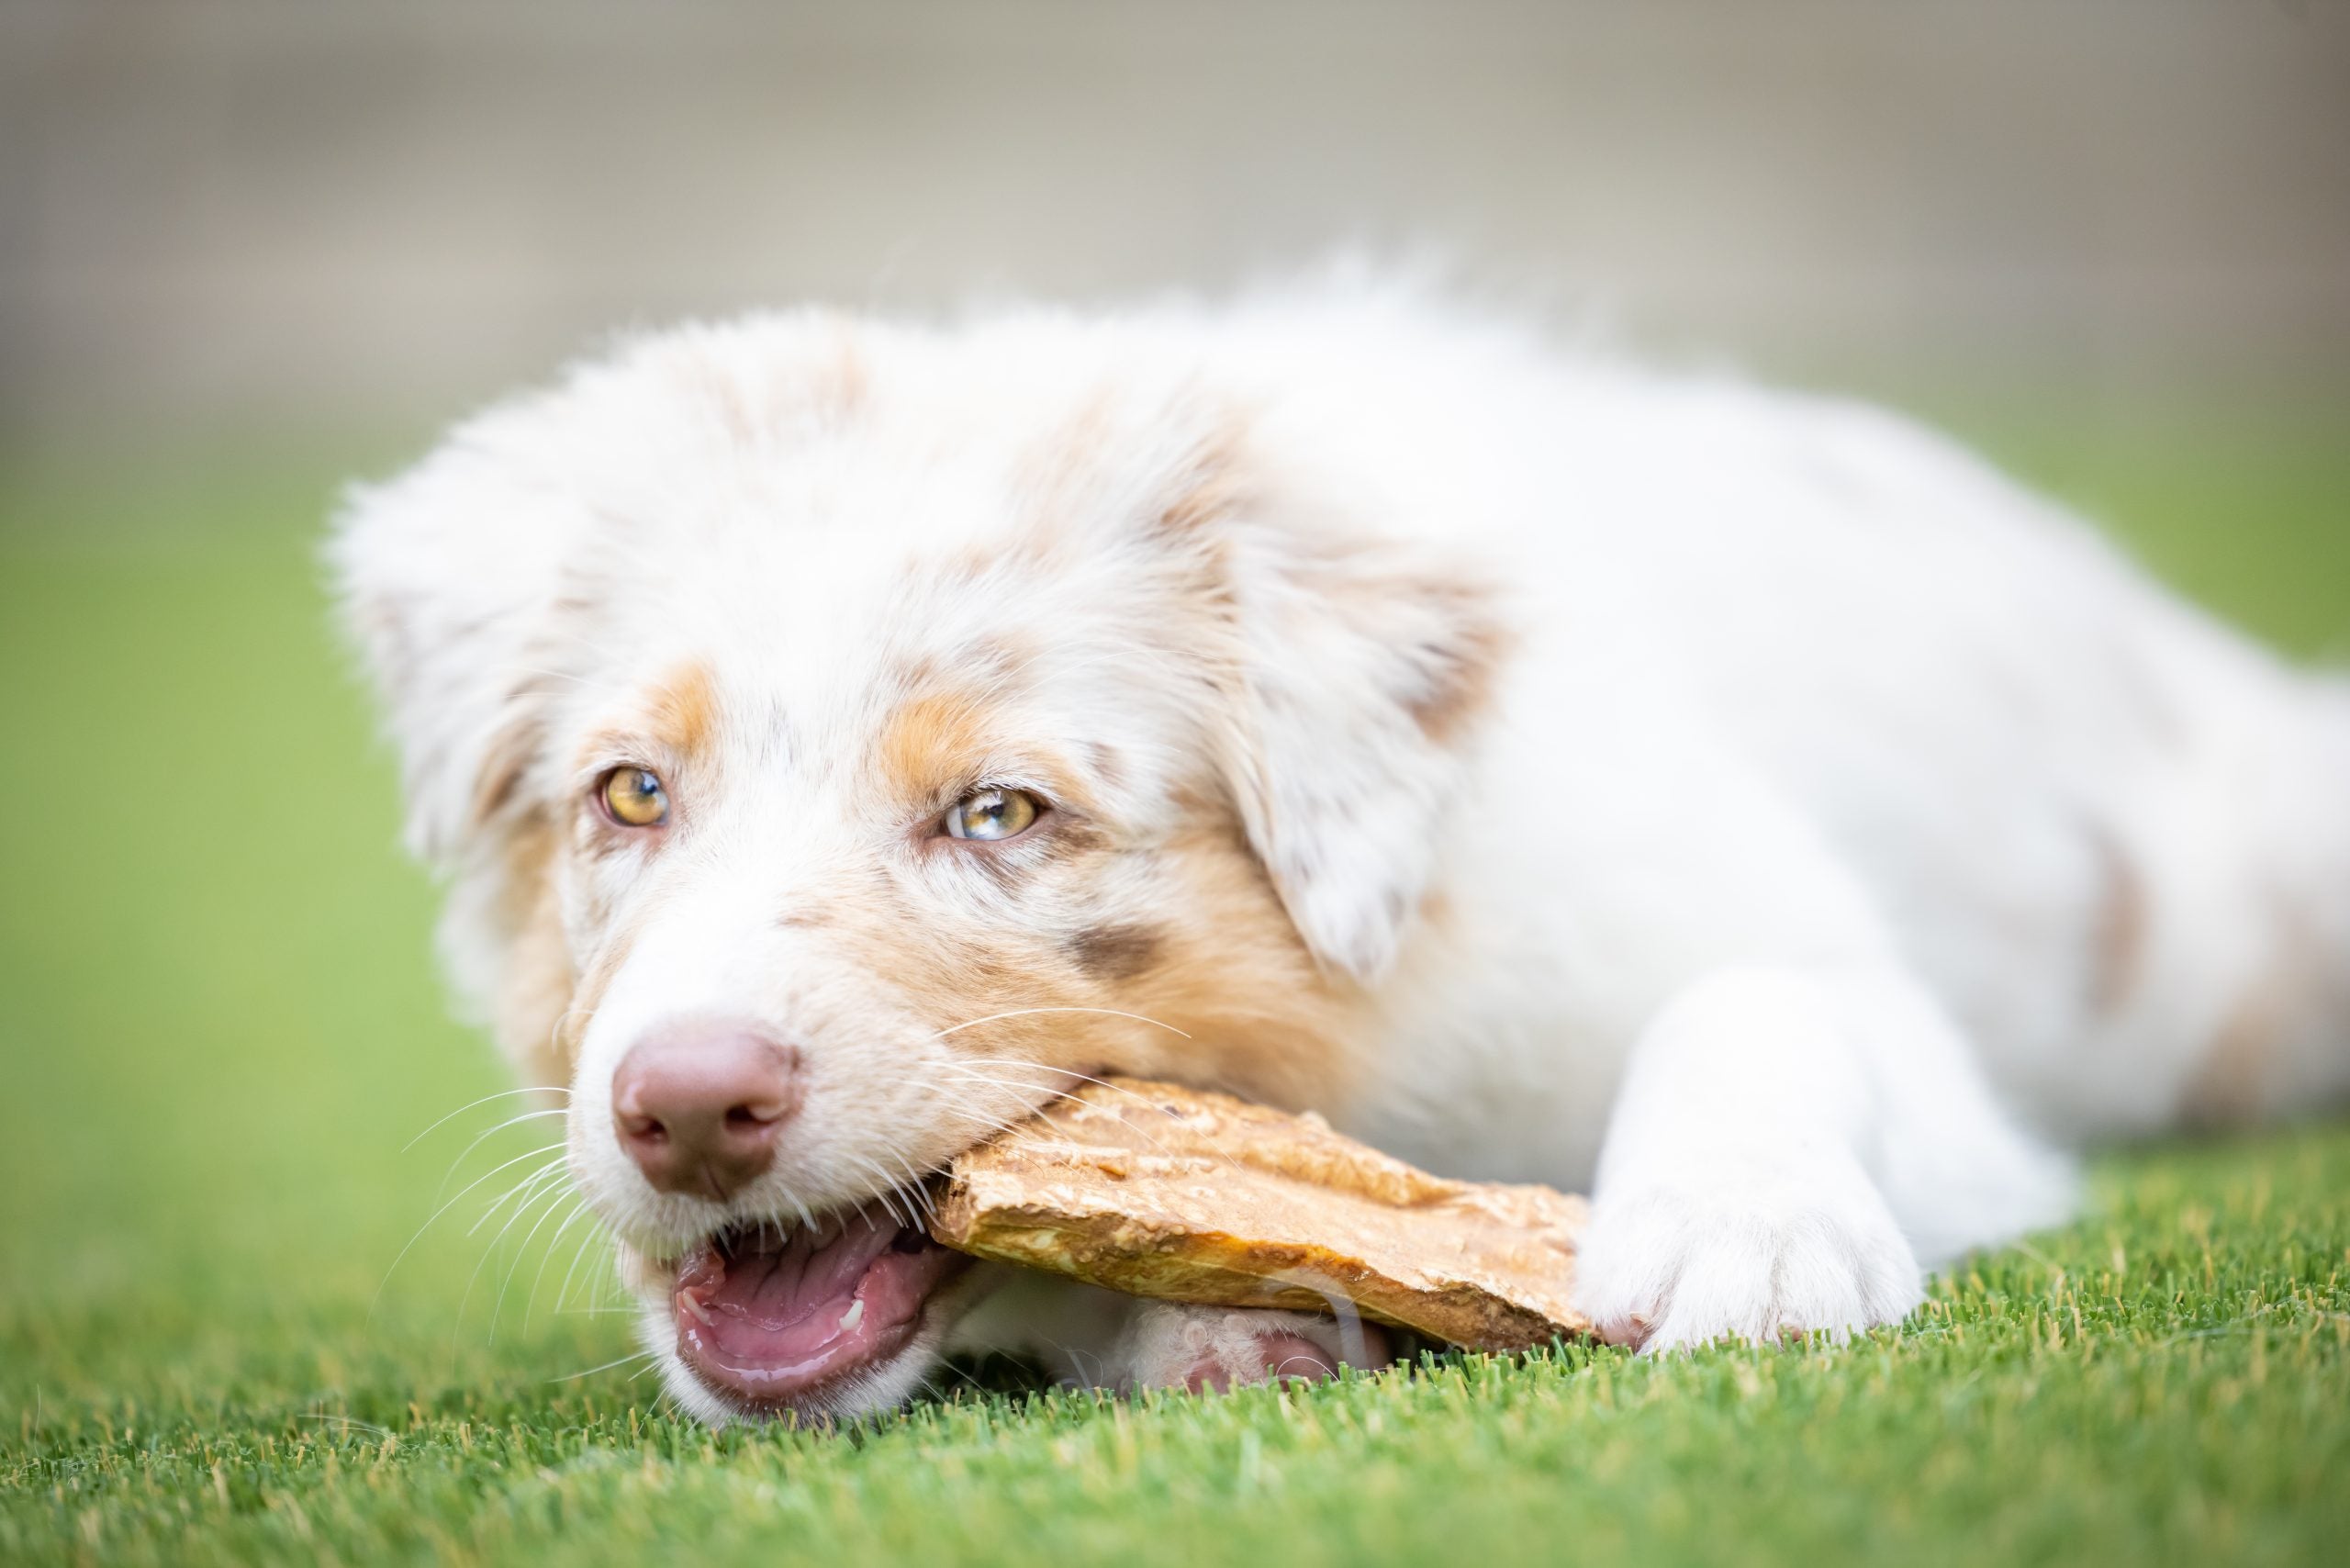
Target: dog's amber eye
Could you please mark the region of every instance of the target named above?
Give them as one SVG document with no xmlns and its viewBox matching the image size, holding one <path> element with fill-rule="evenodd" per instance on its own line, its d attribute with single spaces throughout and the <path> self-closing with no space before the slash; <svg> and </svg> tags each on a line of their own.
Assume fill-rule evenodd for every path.
<svg viewBox="0 0 2350 1568">
<path fill-rule="evenodd" d="M 649 770 L 633 767 L 621 767 L 606 775 L 600 789 L 602 801 L 613 820 L 623 826 L 648 827 L 662 824 L 669 812 L 666 790 L 657 776 Z"/>
<path fill-rule="evenodd" d="M 957 803 L 944 817 L 945 832 L 957 839 L 996 841 L 1011 838 L 1026 830 L 1039 815 L 1039 804 L 1035 796 L 1017 790 L 990 789 L 975 792 Z"/>
</svg>

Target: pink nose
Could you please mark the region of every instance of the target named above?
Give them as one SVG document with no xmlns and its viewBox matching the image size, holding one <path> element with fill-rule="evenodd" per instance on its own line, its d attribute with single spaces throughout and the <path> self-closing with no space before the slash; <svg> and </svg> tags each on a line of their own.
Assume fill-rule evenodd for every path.
<svg viewBox="0 0 2350 1568">
<path fill-rule="evenodd" d="M 694 1194 L 723 1202 L 765 1173 L 772 1163 L 781 1126 L 798 1108 L 800 1098 L 796 1051 L 755 1030 L 733 1022 L 699 1021 L 658 1028 L 633 1046 L 615 1070 L 612 1084 L 613 1118 L 618 1140 L 654 1187 L 664 1192 Z"/>
</svg>

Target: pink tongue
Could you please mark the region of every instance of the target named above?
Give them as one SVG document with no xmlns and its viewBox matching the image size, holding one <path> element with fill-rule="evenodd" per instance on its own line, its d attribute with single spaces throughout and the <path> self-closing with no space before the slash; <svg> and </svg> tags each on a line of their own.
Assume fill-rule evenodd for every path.
<svg viewBox="0 0 2350 1568">
<path fill-rule="evenodd" d="M 816 1397 L 830 1381 L 899 1355 L 918 1332 L 931 1292 L 971 1261 L 935 1244 L 917 1230 L 900 1227 L 875 1204 L 799 1237 L 753 1233 L 706 1248 L 679 1269 L 671 1304 L 680 1357 L 707 1387 L 748 1408 L 772 1410 Z"/>
<path fill-rule="evenodd" d="M 680 1295 L 700 1303 L 706 1335 L 716 1347 L 764 1361 L 800 1357 L 841 1338 L 857 1338 L 866 1313 L 858 1308 L 858 1292 L 877 1258 L 890 1249 L 900 1228 L 882 1217 L 859 1213 L 812 1235 L 796 1235 L 778 1246 L 773 1236 L 743 1238 L 722 1254 L 711 1253 L 688 1265 L 679 1281 Z"/>
</svg>

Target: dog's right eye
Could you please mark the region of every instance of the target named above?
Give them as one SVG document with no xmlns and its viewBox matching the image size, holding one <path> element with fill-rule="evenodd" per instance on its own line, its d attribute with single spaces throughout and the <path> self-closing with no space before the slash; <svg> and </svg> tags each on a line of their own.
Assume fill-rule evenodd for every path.
<svg viewBox="0 0 2350 1568">
<path fill-rule="evenodd" d="M 622 766 L 606 774 L 598 791 L 607 814 L 618 824 L 629 827 L 654 827 L 665 822 L 669 812 L 666 790 L 659 778 L 648 769 Z"/>
<path fill-rule="evenodd" d="M 1039 816 L 1042 806 L 1036 797 L 1022 790 L 992 789 L 968 795 L 947 812 L 941 825 L 951 838 L 994 842 L 1013 837 L 1025 831 Z"/>
</svg>

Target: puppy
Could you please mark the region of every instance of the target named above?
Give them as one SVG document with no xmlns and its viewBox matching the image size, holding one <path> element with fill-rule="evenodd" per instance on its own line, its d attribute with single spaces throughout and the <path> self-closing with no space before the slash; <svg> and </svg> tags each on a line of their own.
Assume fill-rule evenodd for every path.
<svg viewBox="0 0 2350 1568">
<path fill-rule="evenodd" d="M 464 424 L 408 473 L 351 498 L 331 549 L 344 604 L 402 755 L 413 848 L 447 878 L 446 963 L 529 1082 L 567 1092 L 568 1170 L 611 1235 L 674 1396 L 704 1419 L 867 1411 L 905 1399 L 953 1350 L 1017 1348 L 1089 1383 L 1210 1386 L 1334 1363 L 1337 1326 L 1290 1315 L 1159 1306 L 967 1263 L 913 1226 L 924 1173 L 1090 1074 L 1143 1073 L 1302 1108 L 1438 1171 L 1590 1189 L 1595 1207 L 1576 1288 L 1603 1334 L 1650 1350 L 1896 1323 L 1920 1301 L 1921 1270 L 2068 1214 L 2067 1145 L 2310 1105 L 2350 1088 L 2350 700 L 2169 599 L 2085 529 L 1932 437 L 1871 409 L 1550 353 L 1529 332 L 1405 298 L 1338 294 L 1092 317 L 1024 309 L 945 328 L 795 312 L 653 334 Z"/>
</svg>

